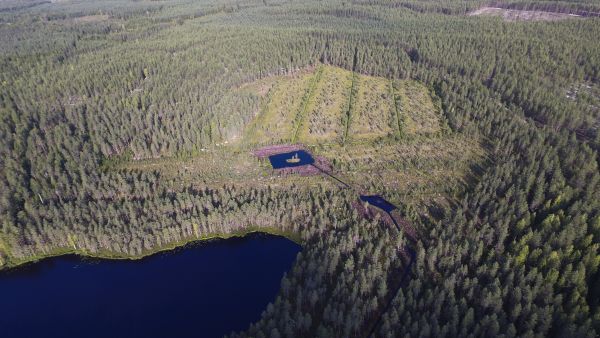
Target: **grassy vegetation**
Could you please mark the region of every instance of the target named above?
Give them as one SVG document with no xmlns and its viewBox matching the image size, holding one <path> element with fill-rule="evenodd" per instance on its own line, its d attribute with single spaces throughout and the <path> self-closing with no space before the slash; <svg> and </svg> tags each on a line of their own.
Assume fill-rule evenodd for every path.
<svg viewBox="0 0 600 338">
<path fill-rule="evenodd" d="M 399 109 L 405 125 L 404 132 L 408 135 L 434 135 L 440 133 L 442 129 L 442 124 L 440 111 L 440 107 L 435 105 L 431 97 L 427 88 L 423 85 L 415 81 L 397 81 L 395 88 L 396 94 L 399 99 Z"/>
<path fill-rule="evenodd" d="M 440 133 L 444 124 L 442 120 L 441 108 L 428 88 L 416 81 L 408 80 L 397 80 L 390 86 L 390 80 L 385 78 L 354 74 L 350 71 L 327 65 L 323 65 L 291 76 L 280 76 L 244 86 L 247 90 L 256 90 L 255 95 L 262 97 L 264 109 L 250 124 L 240 144 L 267 144 L 291 141 L 312 145 L 370 141 L 380 138 L 389 138 L 401 130 L 408 135 L 424 135 L 433 136 Z M 264 87 L 270 87 L 266 96 Z"/>
<path fill-rule="evenodd" d="M 362 191 L 373 193 L 383 192 L 395 203 L 420 208 L 456 200 L 468 185 L 468 177 L 473 175 L 473 167 L 485 157 L 485 151 L 480 141 L 460 135 L 452 135 L 441 138 L 418 138 L 405 141 L 356 144 L 347 147 L 332 146 L 320 148 L 320 154 L 334 160 L 336 170 L 339 176 Z"/>
<path fill-rule="evenodd" d="M 263 109 L 247 130 L 244 140 L 253 144 L 267 144 L 271 142 L 289 142 L 292 138 L 295 131 L 294 119 L 296 118 L 296 114 L 303 109 L 304 102 L 302 94 L 305 92 L 312 80 L 313 74 L 305 72 L 300 72 L 292 75 L 280 77 L 273 81 L 274 88 L 266 95 Z M 257 88 L 256 85 L 249 88 Z M 262 91 L 257 92 L 259 95 Z"/>
<path fill-rule="evenodd" d="M 247 148 L 235 145 L 224 145 L 213 149 L 208 149 L 193 156 L 150 159 L 122 163 L 112 168 L 112 170 L 124 170 L 138 172 L 158 172 L 173 187 L 191 186 L 197 188 L 210 187 L 214 188 L 231 185 L 263 188 L 267 186 L 276 187 L 288 187 L 294 184 L 305 187 L 314 187 L 320 184 L 329 184 L 324 179 L 295 176 L 287 177 L 272 176 L 272 168 L 267 160 L 258 160 Z"/>
<path fill-rule="evenodd" d="M 402 138 L 404 131 L 405 120 L 403 115 L 400 110 L 401 102 L 400 103 L 401 98 L 398 94 L 395 87 L 393 80 L 389 80 L 389 93 L 393 100 L 394 117 L 395 117 L 397 137 Z"/>
<path fill-rule="evenodd" d="M 291 142 L 294 143 L 298 141 L 298 137 L 305 123 L 306 116 L 308 113 L 311 106 L 315 104 L 314 102 L 315 98 L 315 93 L 318 89 L 317 88 L 321 80 L 323 72 L 323 68 L 324 67 L 320 66 L 312 77 L 308 86 L 304 91 L 304 95 L 302 99 L 301 107 L 296 114 L 293 123 L 293 132 L 291 138 Z"/>
<path fill-rule="evenodd" d="M 358 83 L 356 102 L 353 115 L 354 117 L 350 126 L 350 134 L 355 140 L 368 139 L 389 136 L 393 134 L 393 119 L 394 115 L 393 106 L 393 102 L 388 90 L 388 80 L 380 77 L 371 77 L 363 76 Z"/>
<path fill-rule="evenodd" d="M 351 85 L 349 94 L 348 105 L 346 109 L 346 114 L 343 119 L 344 119 L 344 135 L 342 143 L 345 144 L 348 139 L 348 135 L 352 117 L 352 113 L 353 111 L 356 98 L 356 90 L 358 78 L 358 74 L 355 72 L 352 73 Z"/>
<path fill-rule="evenodd" d="M 323 142 L 340 141 L 344 133 L 343 121 L 340 115 L 344 108 L 350 87 L 351 72 L 338 68 L 327 66 L 323 66 L 320 81 L 317 82 L 311 96 L 311 100 L 307 102 L 307 108 L 303 115 L 306 122 L 301 126 L 297 140 L 304 143 L 311 144 L 318 144 Z"/>
<path fill-rule="evenodd" d="M 434 204 L 446 204 L 454 202 L 467 185 L 467 178 L 473 175 L 472 168 L 486 156 L 480 141 L 461 134 L 441 135 L 443 120 L 439 105 L 434 102 L 435 98 L 425 86 L 415 81 L 391 80 L 380 77 L 367 76 L 332 66 L 321 65 L 289 75 L 268 77 L 242 86 L 231 95 L 253 95 L 261 99 L 261 110 L 249 124 L 242 137 L 187 157 L 148 159 L 138 161 L 120 162 L 113 168 L 148 172 L 157 171 L 174 186 L 217 187 L 230 184 L 239 186 L 284 188 L 294 185 L 313 187 L 321 185 L 335 187 L 335 183 L 322 177 L 274 176 L 268 161 L 260 161 L 249 152 L 259 145 L 291 142 L 295 139 L 309 147 L 315 155 L 324 156 L 332 162 L 336 174 L 362 192 L 385 192 L 396 203 L 424 210 Z M 401 133 L 405 136 L 400 139 L 396 136 Z"/>
</svg>

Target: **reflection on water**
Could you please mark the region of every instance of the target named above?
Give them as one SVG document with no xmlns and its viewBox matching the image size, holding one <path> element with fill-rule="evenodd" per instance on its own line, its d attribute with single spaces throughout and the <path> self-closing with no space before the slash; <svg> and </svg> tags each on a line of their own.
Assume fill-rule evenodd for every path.
<svg viewBox="0 0 600 338">
<path fill-rule="evenodd" d="M 269 302 L 273 301 L 279 289 L 281 277 L 292 265 L 300 246 L 285 238 L 261 234 L 256 234 L 245 237 L 206 242 L 135 261 L 85 259 L 72 255 L 53 258 L 1 273 L 0 278 L 0 336 L 13 338 L 28 337 L 219 337 L 232 331 L 245 330 L 251 322 L 256 321 Z"/>
</svg>

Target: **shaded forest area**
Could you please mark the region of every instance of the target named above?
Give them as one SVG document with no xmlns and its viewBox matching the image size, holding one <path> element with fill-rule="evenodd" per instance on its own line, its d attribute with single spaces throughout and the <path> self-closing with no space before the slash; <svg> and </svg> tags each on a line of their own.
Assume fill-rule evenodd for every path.
<svg viewBox="0 0 600 338">
<path fill-rule="evenodd" d="M 556 22 L 504 22 L 494 18 L 465 16 L 470 11 L 493 3 L 484 1 L 283 1 L 16 1 L 0 1 L 0 264 L 6 267 L 48 255 L 69 252 L 106 256 L 138 256 L 179 242 L 260 228 L 299 236 L 305 249 L 283 281 L 279 297 L 247 331 L 234 336 L 275 337 L 363 337 L 382 315 L 381 325 L 373 329 L 376 336 L 596 336 L 600 329 L 600 194 L 599 151 L 600 21 L 594 17 Z M 451 132 L 486 142 L 488 154 L 470 188 L 432 217 L 404 207 L 401 213 L 420 228 L 421 238 L 416 246 L 417 258 L 408 284 L 397 295 L 392 293 L 404 264 L 405 237 L 375 220 L 363 220 L 352 206 L 355 196 L 325 184 L 314 190 L 300 185 L 245 186 L 234 183 L 203 187 L 154 170 L 137 171 L 114 165 L 132 160 L 193 157 L 238 135 L 260 107 L 260 99 L 252 93 L 231 95 L 236 87 L 274 75 L 282 75 L 319 64 L 329 64 L 359 73 L 394 80 L 418 80 L 437 96 Z M 512 1 L 504 3 L 510 8 L 596 11 L 600 8 L 597 0 L 575 1 Z M 390 297 L 394 297 L 389 311 L 381 313 Z"/>
</svg>

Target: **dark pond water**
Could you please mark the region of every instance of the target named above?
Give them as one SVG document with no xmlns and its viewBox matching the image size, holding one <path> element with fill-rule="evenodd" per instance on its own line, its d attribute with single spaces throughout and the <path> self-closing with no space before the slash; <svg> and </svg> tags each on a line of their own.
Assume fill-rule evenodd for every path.
<svg viewBox="0 0 600 338">
<path fill-rule="evenodd" d="M 314 160 L 310 153 L 302 150 L 295 151 L 286 153 L 282 153 L 270 156 L 269 155 L 269 159 L 273 169 L 277 169 L 289 167 L 294 167 L 306 165 L 314 163 Z M 293 162 L 287 161 L 292 158 L 296 157 L 297 160 Z"/>
<path fill-rule="evenodd" d="M 386 200 L 382 197 L 378 195 L 361 195 L 360 198 L 362 201 L 367 202 L 371 205 L 375 206 L 389 213 L 397 208 L 396 206 Z"/>
<path fill-rule="evenodd" d="M 212 241 L 176 250 L 170 253 L 155 255 L 138 261 L 84 260 L 76 256 L 66 256 L 54 258 L 0 274 L 0 337 L 8 338 L 33 337 L 142 337 L 146 338 L 157 337 L 219 337 L 232 331 L 241 331 L 260 318 L 261 313 L 277 294 L 283 274 L 290 269 L 301 247 L 288 239 L 262 234 L 254 234 L 247 237 Z"/>
</svg>

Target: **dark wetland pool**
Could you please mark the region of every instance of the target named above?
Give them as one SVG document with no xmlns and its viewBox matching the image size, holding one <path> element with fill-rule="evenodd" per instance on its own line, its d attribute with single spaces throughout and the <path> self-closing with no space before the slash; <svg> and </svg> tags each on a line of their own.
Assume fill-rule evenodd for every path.
<svg viewBox="0 0 600 338">
<path fill-rule="evenodd" d="M 148 257 L 138 261 L 88 260 L 75 256 L 56 257 L 0 274 L 0 338 L 40 337 L 146 337 L 174 338 L 181 337 L 219 337 L 234 331 L 245 330 L 250 324 L 258 319 L 268 303 L 275 300 L 283 274 L 290 269 L 301 247 L 286 238 L 263 234 L 253 234 L 246 237 L 211 241 Z"/>
<path fill-rule="evenodd" d="M 273 168 L 274 169 L 278 169 L 290 167 L 294 167 L 312 164 L 314 163 L 314 160 L 310 153 L 307 152 L 307 151 L 301 150 L 294 151 L 285 153 L 281 153 L 269 156 L 269 160 Z"/>
</svg>

